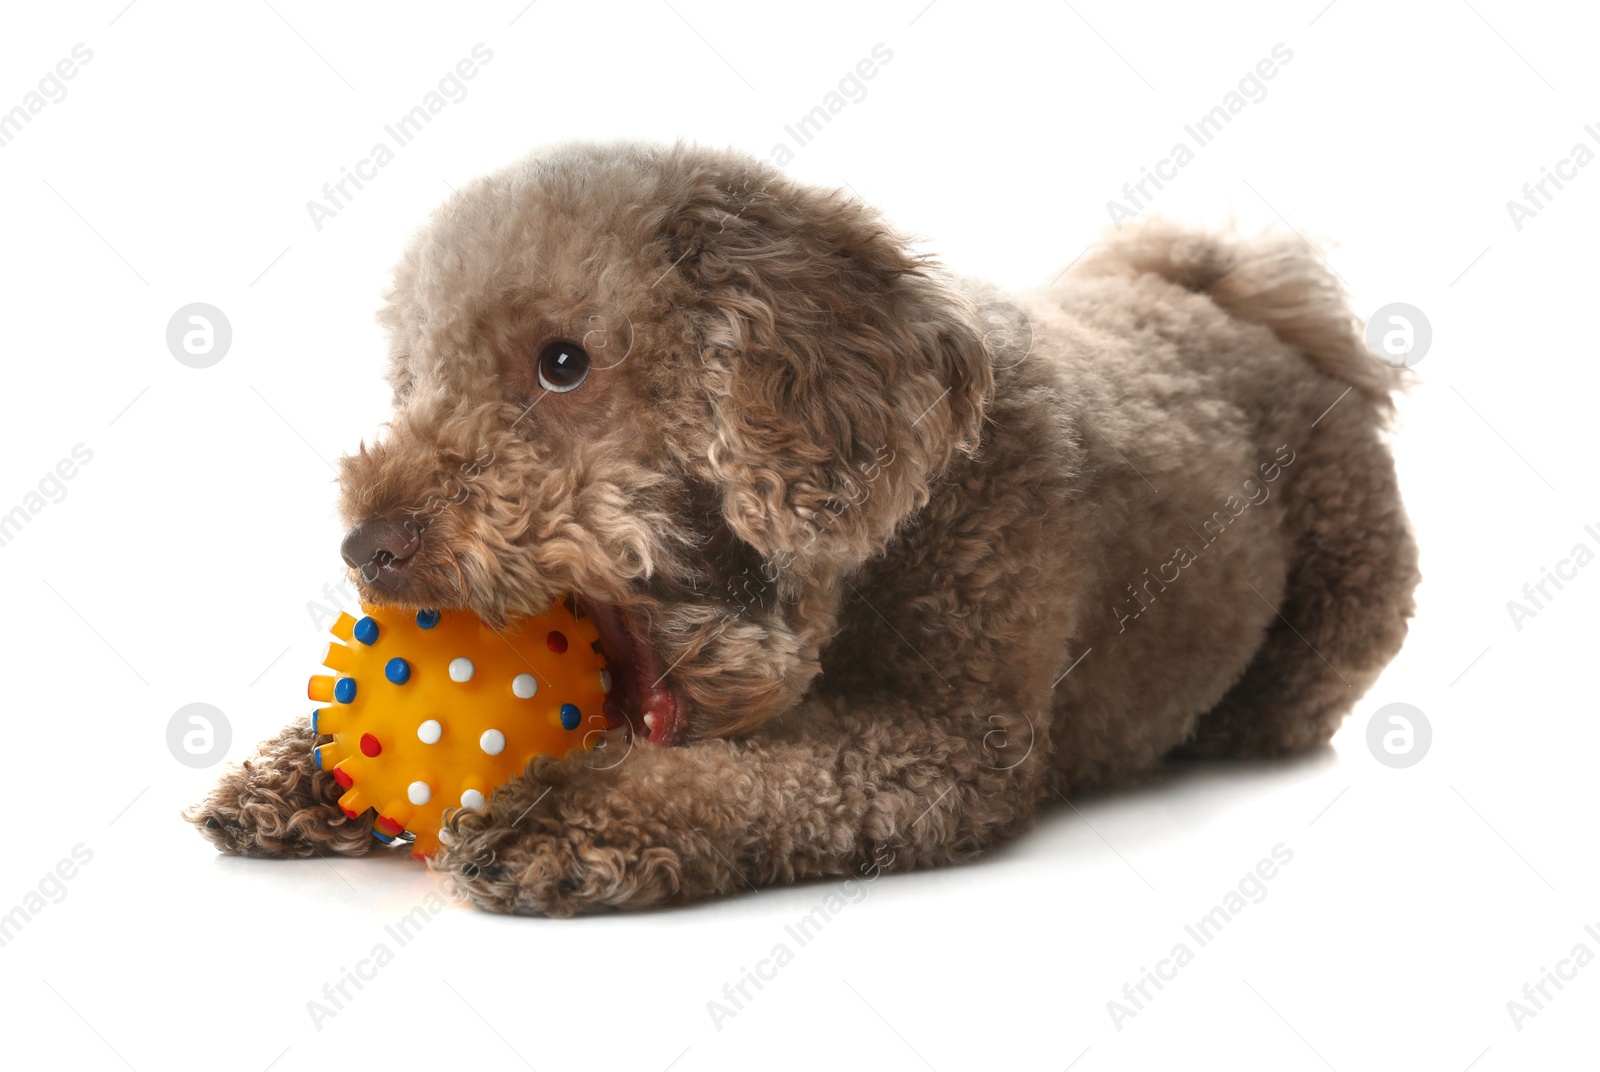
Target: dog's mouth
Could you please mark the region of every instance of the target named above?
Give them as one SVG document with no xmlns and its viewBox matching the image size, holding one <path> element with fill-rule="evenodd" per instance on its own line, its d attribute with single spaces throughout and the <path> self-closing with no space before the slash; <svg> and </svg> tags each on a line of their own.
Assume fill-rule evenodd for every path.
<svg viewBox="0 0 1600 1072">
<path fill-rule="evenodd" d="M 666 671 L 658 655 L 625 608 L 575 597 L 578 608 L 594 622 L 600 634 L 600 645 L 609 665 L 612 683 L 603 706 L 604 715 L 613 728 L 627 726 L 630 733 L 661 745 L 677 744 L 682 739 L 685 723 L 682 707 L 676 694 L 666 680 Z"/>
</svg>

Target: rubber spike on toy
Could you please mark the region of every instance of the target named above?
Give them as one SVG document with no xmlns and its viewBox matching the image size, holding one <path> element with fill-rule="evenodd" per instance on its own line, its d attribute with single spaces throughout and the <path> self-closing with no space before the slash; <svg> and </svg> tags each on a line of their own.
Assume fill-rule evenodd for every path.
<svg viewBox="0 0 1600 1072">
<path fill-rule="evenodd" d="M 339 798 L 338 804 L 347 814 L 357 817 L 366 812 L 371 806 L 366 798 L 359 788 L 351 788 Z"/>
<path fill-rule="evenodd" d="M 346 715 L 347 709 L 342 709 L 334 704 L 326 707 L 315 709 L 312 715 L 312 724 L 315 731 L 320 734 L 338 734 L 349 724 Z"/>
<path fill-rule="evenodd" d="M 347 645 L 331 641 L 327 646 L 321 661 L 326 668 L 339 672 L 348 671 L 356 664 L 357 660 L 354 654 Z"/>
<path fill-rule="evenodd" d="M 334 776 L 337 784 L 343 788 L 348 789 L 358 780 L 359 772 L 359 762 L 358 757 L 347 757 L 334 764 L 330 769 Z"/>
<path fill-rule="evenodd" d="M 439 845 L 438 835 L 418 832 L 412 845 L 412 854 L 414 858 L 425 859 L 433 855 L 437 852 Z"/>
<path fill-rule="evenodd" d="M 317 746 L 315 750 L 325 762 L 323 769 L 331 770 L 341 762 L 346 760 L 350 754 L 347 742 L 335 734 L 330 734 L 332 740 Z"/>
<path fill-rule="evenodd" d="M 405 802 L 404 798 L 393 798 L 385 805 L 379 808 L 380 816 L 395 826 L 397 831 L 404 830 L 412 815 L 412 808 Z"/>
<path fill-rule="evenodd" d="M 357 619 L 353 616 L 346 612 L 341 612 L 330 630 L 335 637 L 347 643 L 352 640 L 354 627 Z"/>
</svg>

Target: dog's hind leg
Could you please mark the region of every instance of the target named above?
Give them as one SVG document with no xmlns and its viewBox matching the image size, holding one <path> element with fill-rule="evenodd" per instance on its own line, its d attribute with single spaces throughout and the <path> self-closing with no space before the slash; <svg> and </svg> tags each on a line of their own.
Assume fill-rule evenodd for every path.
<svg viewBox="0 0 1600 1072">
<path fill-rule="evenodd" d="M 351 820 L 336 803 L 342 791 L 331 772 L 318 769 L 311 753 L 314 746 L 330 739 L 316 736 L 307 721 L 299 720 L 259 747 L 256 755 L 227 772 L 204 800 L 183 813 L 224 854 L 260 857 L 297 858 L 324 854 L 361 855 L 372 849 L 372 814 Z"/>
<path fill-rule="evenodd" d="M 1287 755 L 1322 746 L 1402 645 L 1414 607 L 1413 591 L 1419 579 L 1416 548 L 1398 492 L 1392 459 L 1378 432 L 1379 423 L 1365 400 L 1354 395 L 1333 408 L 1297 449 L 1300 457 L 1285 478 L 1290 504 L 1289 527 L 1300 536 L 1279 614 L 1241 679 L 1198 722 L 1193 736 L 1177 753 L 1206 757 Z M 1245 590 L 1240 599 L 1262 598 Z"/>
<path fill-rule="evenodd" d="M 1074 269 L 1079 275 L 1157 276 L 1207 298 L 1234 319 L 1266 327 L 1295 351 L 1316 390 L 1307 395 L 1285 382 L 1270 408 L 1260 411 L 1258 433 L 1267 449 L 1283 442 L 1301 457 L 1284 479 L 1289 511 L 1283 532 L 1296 541 L 1278 615 L 1240 680 L 1200 719 L 1184 752 L 1210 756 L 1286 755 L 1323 744 L 1401 645 L 1414 604 L 1412 594 L 1418 579 L 1417 552 L 1397 490 L 1392 457 L 1380 438 L 1400 376 L 1368 351 L 1338 278 L 1299 234 L 1270 234 L 1243 241 L 1192 232 L 1158 221 L 1128 230 Z M 1245 587 L 1232 597 L 1244 600 L 1271 598 Z"/>
</svg>

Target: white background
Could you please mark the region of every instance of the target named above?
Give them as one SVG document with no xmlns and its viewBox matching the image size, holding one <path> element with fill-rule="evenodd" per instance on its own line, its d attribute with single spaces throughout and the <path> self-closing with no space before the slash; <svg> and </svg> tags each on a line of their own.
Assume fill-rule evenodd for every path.
<svg viewBox="0 0 1600 1072">
<path fill-rule="evenodd" d="M 0 554 L 8 675 L 0 913 L 19 903 L 79 843 L 93 858 L 0 952 L 0 1050 L 9 1066 L 154 1069 L 744 1067 L 1445 1069 L 1591 1068 L 1600 966 L 1587 966 L 1519 1030 L 1506 1005 L 1581 942 L 1600 956 L 1600 874 L 1593 852 L 1598 563 L 1584 570 L 1518 630 L 1505 605 L 1600 527 L 1594 484 L 1595 272 L 1600 166 L 1588 166 L 1518 231 L 1505 205 L 1600 126 L 1592 16 L 1573 5 L 1480 1 L 1180 4 L 934 2 L 759 5 L 692 0 L 601 6 L 558 0 L 453 6 L 112 2 L 10 9 L 0 41 L 0 110 L 12 107 L 80 41 L 94 58 L 0 153 L 6 360 L 0 514 L 17 505 L 80 442 L 94 457 Z M 272 863 L 218 858 L 177 816 L 222 770 L 183 767 L 167 750 L 167 720 L 192 701 L 220 707 L 232 728 L 231 761 L 307 709 L 303 686 L 322 644 L 306 605 L 341 574 L 330 462 L 378 429 L 387 405 L 374 312 L 392 259 L 449 188 L 557 138 L 681 137 L 765 154 L 879 42 L 894 58 L 786 169 L 804 180 L 852 187 L 957 269 L 1019 287 L 1051 278 L 1108 222 L 1106 205 L 1281 41 L 1294 59 L 1158 198 L 1157 211 L 1191 222 L 1292 226 L 1339 240 L 1331 259 L 1364 315 L 1393 300 L 1423 309 L 1435 333 L 1397 432 L 1397 452 L 1426 574 L 1409 643 L 1325 753 L 1295 764 L 1203 767 L 1044 814 L 1036 832 L 979 866 L 877 880 L 803 949 L 785 932 L 836 888 L 778 889 L 670 912 L 558 922 L 491 917 L 451 903 L 319 1031 L 306 1007 L 438 884 L 409 858 Z M 480 41 L 495 55 L 453 103 L 319 233 L 305 208 Z M 1138 1015 L 1115 1025 L 1107 1007 L 1279 842 L 1294 861 Z M 1394 701 L 1417 705 L 1433 726 L 1432 750 L 1408 770 L 1381 766 L 1364 741 L 1372 713 Z M 235 338 L 214 368 L 185 368 L 166 349 L 167 319 L 197 300 L 224 310 Z M 784 941 L 795 956 L 736 1016 L 715 1025 L 706 1005 Z"/>
</svg>

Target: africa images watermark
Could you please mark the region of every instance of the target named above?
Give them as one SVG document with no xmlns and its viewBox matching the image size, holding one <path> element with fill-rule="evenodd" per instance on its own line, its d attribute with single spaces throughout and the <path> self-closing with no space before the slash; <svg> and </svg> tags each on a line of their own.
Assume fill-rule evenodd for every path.
<svg viewBox="0 0 1600 1072">
<path fill-rule="evenodd" d="M 1111 609 L 1119 624 L 1119 634 L 1126 631 L 1128 622 L 1136 619 L 1157 602 L 1157 596 L 1179 580 L 1184 570 L 1198 561 L 1202 552 L 1210 548 L 1250 507 L 1264 504 L 1272 495 L 1267 485 L 1279 478 L 1283 470 L 1295 462 L 1296 453 L 1285 444 L 1275 450 L 1274 461 L 1262 462 L 1258 467 L 1260 481 L 1253 475 L 1242 482 L 1243 498 L 1238 494 L 1229 495 L 1221 508 L 1202 521 L 1198 530 L 1191 524 L 1188 529 L 1197 538 L 1199 551 L 1185 543 L 1175 549 L 1171 558 L 1156 567 L 1155 576 L 1148 567 L 1142 572 L 1143 584 L 1135 588 L 1136 582 L 1126 585 L 1134 610 L 1115 605 Z M 1150 591 L 1153 584 L 1160 592 Z"/>
<path fill-rule="evenodd" d="M 1564 588 L 1563 582 L 1571 582 L 1577 579 L 1579 570 L 1595 560 L 1596 552 L 1587 543 L 1580 541 L 1573 546 L 1568 557 L 1558 560 L 1553 567 L 1541 566 L 1541 577 L 1536 581 L 1525 583 L 1521 593 L 1525 603 L 1514 599 L 1507 601 L 1506 608 L 1517 633 L 1523 630 L 1525 620 L 1535 617 Z M 1593 523 L 1584 527 L 1585 533 L 1600 547 L 1600 532 Z"/>
<path fill-rule="evenodd" d="M 51 104 L 58 104 L 65 100 L 68 94 L 66 83 L 76 77 L 82 67 L 92 62 L 95 53 L 81 42 L 72 46 L 67 57 L 61 59 L 37 81 L 36 87 L 23 95 L 21 103 L 0 114 L 0 148 L 8 147 L 33 120 Z"/>
<path fill-rule="evenodd" d="M 20 534 L 23 528 L 50 504 L 60 504 L 68 495 L 67 482 L 75 478 L 83 467 L 94 459 L 93 451 L 80 441 L 71 448 L 70 456 L 62 458 L 38 480 L 36 488 L 27 492 L 19 505 L 0 515 L 0 547 L 9 546 Z"/>
<path fill-rule="evenodd" d="M 1295 858 L 1293 851 L 1281 842 L 1272 847 L 1269 858 L 1263 857 L 1239 881 L 1234 889 L 1228 890 L 1214 907 L 1195 922 L 1184 926 L 1184 933 L 1196 943 L 1192 949 L 1187 941 L 1181 940 L 1174 944 L 1167 956 L 1157 961 L 1153 969 L 1141 966 L 1138 981 L 1123 984 L 1120 1000 L 1114 997 L 1105 1004 L 1116 1031 L 1122 1031 L 1124 1022 L 1143 1012 L 1165 986 L 1177 978 L 1179 970 L 1193 962 L 1197 950 L 1209 945 L 1251 904 L 1258 904 L 1265 900 L 1269 891 L 1267 883 Z"/>
<path fill-rule="evenodd" d="M 767 984 L 775 980 L 780 970 L 794 961 L 796 949 L 806 948 L 848 905 L 861 903 L 870 892 L 870 884 L 895 860 L 892 850 L 885 858 L 881 852 L 858 869 L 860 876 L 852 875 L 835 890 L 831 891 L 807 913 L 784 927 L 786 937 L 793 940 L 794 947 L 781 940 L 751 968 L 741 967 L 737 979 L 723 985 L 720 997 L 706 1001 L 706 1008 L 714 1027 L 720 1032 L 726 1022 L 742 1011 Z"/>
<path fill-rule="evenodd" d="M 418 104 L 383 129 L 389 140 L 376 142 L 367 155 L 350 167 L 341 167 L 341 177 L 322 186 L 322 200 L 309 199 L 306 208 L 314 228 L 320 232 L 326 220 L 334 217 L 353 200 L 355 193 L 365 188 L 365 183 L 376 179 L 380 168 L 386 167 L 396 159 L 398 151 L 410 145 L 428 124 L 450 104 L 458 104 L 468 97 L 466 82 L 475 78 L 482 67 L 492 62 L 495 54 L 481 42 L 472 46 L 468 57 L 463 57 L 438 82 L 436 88 L 427 92 Z"/>
<path fill-rule="evenodd" d="M 366 956 L 358 959 L 353 967 L 340 966 L 339 974 L 333 982 L 324 984 L 319 998 L 310 999 L 304 1004 L 315 1030 L 322 1031 L 325 1023 L 343 1011 L 366 986 L 377 978 L 380 971 L 394 961 L 397 950 L 405 948 L 418 936 L 424 927 L 447 908 L 446 898 L 437 890 L 431 890 L 414 908 L 383 928 L 384 938 L 374 943 Z"/>
<path fill-rule="evenodd" d="M 821 102 L 793 123 L 784 125 L 784 131 L 794 144 L 794 149 L 784 142 L 775 143 L 767 159 L 777 167 L 785 167 L 795 159 L 798 151 L 815 139 L 828 124 L 851 104 L 858 104 L 866 98 L 868 92 L 866 82 L 876 77 L 881 67 L 886 66 L 894 59 L 894 53 L 883 42 L 873 44 L 868 56 L 862 58 L 837 82 L 837 87 L 824 95 Z"/>
<path fill-rule="evenodd" d="M 11 944 L 28 924 L 51 904 L 58 904 L 65 900 L 69 891 L 67 884 L 78 875 L 80 868 L 92 862 L 95 854 L 81 841 L 70 849 L 70 857 L 63 857 L 40 878 L 33 889 L 29 889 L 9 911 L 0 916 L 0 949 Z"/>
<path fill-rule="evenodd" d="M 1549 207 L 1557 193 L 1565 189 L 1565 182 L 1575 180 L 1579 174 L 1579 168 L 1585 167 L 1596 159 L 1596 151 L 1587 144 L 1581 141 L 1574 144 L 1568 155 L 1557 161 L 1553 167 L 1541 167 L 1542 177 L 1522 185 L 1523 202 L 1513 198 L 1507 201 L 1506 208 L 1514 229 L 1519 232 L 1523 229 L 1525 221 L 1533 218 L 1542 210 Z M 1584 131 L 1596 144 L 1600 144 L 1600 129 L 1593 124 L 1585 124 Z"/>
<path fill-rule="evenodd" d="M 1538 981 L 1524 984 L 1519 999 L 1507 1000 L 1506 1009 L 1516 1030 L 1523 1031 L 1526 1020 L 1534 1018 L 1565 989 L 1565 984 L 1575 981 L 1579 971 L 1595 961 L 1596 955 L 1587 942 L 1579 941 L 1571 949 L 1568 956 L 1557 961 L 1553 969 L 1541 965 Z M 1585 925 L 1584 931 L 1587 937 L 1600 945 L 1600 927 L 1591 922 Z"/>
<path fill-rule="evenodd" d="M 1292 49 L 1280 42 L 1272 46 L 1268 54 L 1238 81 L 1236 88 L 1225 93 L 1220 103 L 1183 129 L 1187 139 L 1175 142 L 1168 154 L 1150 167 L 1141 167 L 1141 177 L 1123 185 L 1121 193 L 1125 201 L 1111 199 L 1105 204 L 1111 221 L 1118 230 L 1151 204 L 1167 182 L 1175 180 L 1180 170 L 1194 161 L 1199 151 L 1212 143 L 1228 125 L 1252 103 L 1258 104 L 1268 96 L 1266 82 L 1275 78 L 1283 66 L 1287 66 L 1295 58 Z"/>
</svg>

